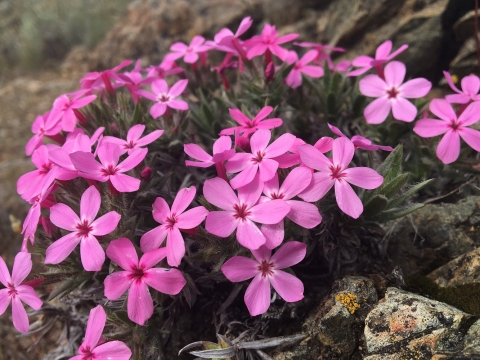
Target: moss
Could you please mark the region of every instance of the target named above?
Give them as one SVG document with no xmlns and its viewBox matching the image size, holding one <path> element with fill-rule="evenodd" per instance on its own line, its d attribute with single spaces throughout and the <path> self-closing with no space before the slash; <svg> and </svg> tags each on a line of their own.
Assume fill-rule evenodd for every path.
<svg viewBox="0 0 480 360">
<path fill-rule="evenodd" d="M 336 300 L 340 301 L 351 314 L 354 314 L 356 310 L 360 309 L 360 305 L 357 301 L 357 297 L 355 294 L 349 293 L 345 293 L 347 294 L 340 294 L 336 296 Z"/>
<path fill-rule="evenodd" d="M 412 276 L 406 280 L 409 290 L 428 297 L 432 299 L 446 303 L 470 314 L 476 315 L 480 315 L 480 294 L 480 283 L 475 283 L 457 286 L 455 287 L 440 287 L 432 280 L 424 276 Z"/>
</svg>

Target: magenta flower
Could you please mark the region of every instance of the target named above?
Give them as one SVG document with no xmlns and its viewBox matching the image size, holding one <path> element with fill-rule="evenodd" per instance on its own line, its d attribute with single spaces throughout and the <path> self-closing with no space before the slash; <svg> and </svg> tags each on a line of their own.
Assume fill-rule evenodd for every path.
<svg viewBox="0 0 480 360">
<path fill-rule="evenodd" d="M 268 145 L 271 138 L 271 132 L 268 130 L 260 129 L 250 138 L 251 153 L 236 153 L 226 164 L 226 170 L 230 173 L 241 172 L 231 180 L 230 183 L 233 189 L 237 189 L 250 183 L 258 172 L 260 175 L 260 179 L 263 183 L 273 178 L 279 166 L 278 162 L 272 159 L 285 153 L 292 147 L 296 137 L 288 133 L 284 134 L 277 139 L 272 144 Z"/>
<path fill-rule="evenodd" d="M 71 232 L 56 241 L 47 248 L 46 253 L 45 264 L 58 264 L 68 257 L 75 247 L 80 243 L 80 252 L 82 264 L 86 271 L 100 271 L 105 259 L 104 251 L 98 241 L 97 236 L 103 236 L 108 234 L 116 228 L 121 218 L 120 214 L 114 211 L 109 212 L 95 220 L 100 208 L 101 198 L 99 191 L 94 186 L 90 186 L 82 195 L 80 203 L 80 217 L 68 206 L 62 203 L 58 203 L 50 208 L 50 219 L 52 223 L 58 227 Z"/>
<path fill-rule="evenodd" d="M 471 147 L 476 151 L 480 151 L 480 132 L 468 127 L 480 121 L 480 102 L 474 102 L 467 106 L 466 108 L 458 118 L 454 110 L 447 100 L 441 99 L 433 99 L 430 104 L 430 111 L 441 119 L 420 119 L 415 125 L 413 131 L 422 137 L 427 138 L 445 134 L 438 145 L 436 152 L 437 156 L 444 164 L 448 164 L 457 160 L 460 152 L 460 137 Z"/>
<path fill-rule="evenodd" d="M 4 313 L 11 301 L 12 304 L 12 318 L 14 327 L 20 332 L 25 333 L 29 330 L 29 319 L 21 301 L 25 303 L 37 311 L 43 304 L 31 286 L 22 284 L 23 280 L 28 276 L 32 268 L 31 254 L 24 252 L 19 252 L 15 257 L 11 278 L 5 262 L 0 256 L 0 282 L 5 288 L 0 290 L 0 316 Z"/>
<path fill-rule="evenodd" d="M 258 114 L 251 120 L 238 109 L 229 109 L 230 116 L 238 123 L 240 124 L 240 126 L 224 129 L 220 132 L 220 135 L 233 135 L 237 131 L 243 136 L 252 134 L 253 133 L 260 129 L 272 129 L 281 126 L 283 122 L 280 118 L 275 118 L 264 120 L 274 109 L 268 105 L 260 110 Z"/>
<path fill-rule="evenodd" d="M 292 199 L 304 190 L 310 183 L 312 179 L 312 173 L 307 167 L 299 167 L 292 170 L 285 179 L 281 186 L 279 184 L 278 174 L 264 184 L 263 192 L 267 198 L 271 200 L 280 199 L 284 200 L 287 205 L 290 206 L 290 210 L 286 217 L 297 224 L 305 228 L 310 229 L 320 224 L 322 218 L 317 207 L 315 205 L 302 201 Z M 265 244 L 268 249 L 272 249 L 280 245 L 284 238 L 284 221 L 282 220 L 275 224 L 266 224 L 262 225 L 261 230 L 267 240 Z"/>
<path fill-rule="evenodd" d="M 164 114 L 168 107 L 179 110 L 188 110 L 188 103 L 182 100 L 178 100 L 174 99 L 182 94 L 188 84 L 188 80 L 180 80 L 169 89 L 165 80 L 161 79 L 157 79 L 151 85 L 153 93 L 145 90 L 140 90 L 136 93 L 157 103 L 151 107 L 150 112 L 151 116 L 156 119 Z"/>
<path fill-rule="evenodd" d="M 198 54 L 208 51 L 211 47 L 204 45 L 205 39 L 201 36 L 194 36 L 189 45 L 187 45 L 181 42 L 177 42 L 171 45 L 170 50 L 174 52 L 167 54 L 166 58 L 171 61 L 176 60 L 183 57 L 184 62 L 192 64 L 198 61 L 199 56 Z"/>
<path fill-rule="evenodd" d="M 64 136 L 58 135 L 62 128 L 62 125 L 60 121 L 54 119 L 50 116 L 50 112 L 48 112 L 43 115 L 37 117 L 33 123 L 31 129 L 34 135 L 28 142 L 26 146 L 26 155 L 28 156 L 32 155 L 33 151 L 37 149 L 42 144 L 44 136 L 46 136 L 56 141 L 61 142 Z"/>
<path fill-rule="evenodd" d="M 367 123 L 374 124 L 382 123 L 387 117 L 391 110 L 395 119 L 407 122 L 413 121 L 417 114 L 417 108 L 405 98 L 419 98 L 424 96 L 431 90 L 431 83 L 427 80 L 423 78 L 412 79 L 402 84 L 406 71 L 405 65 L 400 62 L 394 61 L 386 65 L 385 70 L 385 81 L 376 75 L 368 75 L 361 79 L 359 85 L 361 93 L 366 96 L 378 98 L 365 108 L 364 113 Z"/>
<path fill-rule="evenodd" d="M 309 42 L 294 42 L 294 46 L 295 45 L 306 48 L 312 48 L 317 51 L 317 55 L 315 59 L 314 58 L 314 63 L 320 64 L 324 61 L 327 61 L 330 69 L 333 70 L 335 67 L 331 59 L 330 52 L 345 52 L 345 49 L 338 47 L 334 47 L 332 46 Z"/>
<path fill-rule="evenodd" d="M 136 149 L 124 160 L 120 164 L 118 162 L 123 150 L 118 145 L 110 143 L 100 144 L 97 151 L 101 163 L 97 162 L 94 155 L 88 152 L 81 151 L 70 154 L 69 156 L 75 168 L 79 171 L 79 175 L 87 179 L 91 179 L 103 182 L 109 181 L 116 190 L 120 192 L 129 192 L 138 191 L 140 184 L 140 180 L 127 175 L 123 174 L 137 166 L 145 157 L 148 151 L 147 149 Z"/>
<path fill-rule="evenodd" d="M 288 54 L 287 50 L 279 46 L 280 45 L 295 40 L 300 34 L 290 34 L 280 37 L 278 36 L 278 32 L 274 26 L 267 24 L 265 24 L 261 34 L 253 37 L 252 39 L 246 41 L 245 44 L 249 49 L 247 53 L 248 60 L 266 53 L 266 59 L 265 63 L 267 64 L 271 62 L 270 55 L 267 54 L 274 54 L 283 61 L 285 60 Z"/>
<path fill-rule="evenodd" d="M 247 58 L 245 47 L 239 39 L 239 37 L 245 33 L 251 26 L 253 22 L 250 16 L 243 18 L 235 34 L 231 30 L 227 28 L 222 28 L 214 37 L 214 41 L 208 41 L 205 43 L 213 49 L 226 52 L 228 53 L 226 58 L 222 64 L 224 65 L 230 61 L 232 54 L 238 56 L 241 62 L 242 60 Z M 240 67 L 242 66 L 240 62 Z"/>
<path fill-rule="evenodd" d="M 87 105 L 92 102 L 96 99 L 96 95 L 90 95 L 83 97 L 89 90 L 80 90 L 72 94 L 74 96 L 71 98 L 65 94 L 60 96 L 54 101 L 52 110 L 51 111 L 51 115 L 54 122 L 59 121 L 61 122 L 63 130 L 69 132 L 73 131 L 77 123 L 77 115 L 76 110 Z"/>
<path fill-rule="evenodd" d="M 209 179 L 205 181 L 203 191 L 205 197 L 210 203 L 225 211 L 217 211 L 209 212 L 207 216 L 205 228 L 211 233 L 220 237 L 227 237 L 232 234 L 235 229 L 237 230 L 236 236 L 241 245 L 252 250 L 257 249 L 267 241 L 265 237 L 254 222 L 265 224 L 276 224 L 282 220 L 290 211 L 290 207 L 284 201 L 279 199 L 257 204 L 261 194 L 263 186 L 257 174 L 249 184 L 238 189 L 238 198 L 226 181 L 220 178 Z"/>
<path fill-rule="evenodd" d="M 365 55 L 358 56 L 352 61 L 352 65 L 359 68 L 349 73 L 348 76 L 358 76 L 366 72 L 372 68 L 376 69 L 379 76 L 383 78 L 383 70 L 382 65 L 390 60 L 407 49 L 408 45 L 405 44 L 395 51 L 391 53 L 392 47 L 392 42 L 389 40 L 387 40 L 378 47 L 375 55 L 375 59 Z"/>
<path fill-rule="evenodd" d="M 177 66 L 174 60 L 170 60 L 166 56 L 158 66 L 152 65 L 147 68 L 148 73 L 147 74 L 147 78 L 164 78 L 169 75 L 179 74 L 183 72 L 182 68 Z"/>
<path fill-rule="evenodd" d="M 108 300 L 115 300 L 122 296 L 129 288 L 127 307 L 127 311 L 129 319 L 142 326 L 153 315 L 153 301 L 148 288 L 149 286 L 162 293 L 170 295 L 175 295 L 179 293 L 187 282 L 180 271 L 176 269 L 160 268 L 153 267 L 166 257 L 167 249 L 163 248 L 158 249 L 147 252 L 138 260 L 137 253 L 131 241 L 126 238 L 120 238 L 111 242 L 106 251 L 108 257 L 126 271 L 113 272 L 104 280 L 104 293 Z"/>
<path fill-rule="evenodd" d="M 143 252 L 149 251 L 158 248 L 163 242 L 167 237 L 166 247 L 167 255 L 167 261 L 170 266 L 178 266 L 185 253 L 185 245 L 180 230 L 194 229 L 204 220 L 209 212 L 202 206 L 193 208 L 185 212 L 185 210 L 192 202 L 196 194 L 196 190 L 193 185 L 189 188 L 184 188 L 179 191 L 172 205 L 171 210 L 165 200 L 161 197 L 157 197 L 153 205 L 153 216 L 155 220 L 161 224 L 161 225 L 145 233 L 140 240 L 140 245 Z"/>
<path fill-rule="evenodd" d="M 90 91 L 97 91 L 105 88 L 109 93 L 113 94 L 112 80 L 118 81 L 118 78 L 117 72 L 121 69 L 131 64 L 133 62 L 130 60 L 125 60 L 120 64 L 113 68 L 100 72 L 90 72 L 85 75 L 80 81 L 82 89 L 86 89 Z"/>
<path fill-rule="evenodd" d="M 304 200 L 310 202 L 318 201 L 333 187 L 335 187 L 335 194 L 338 206 L 346 214 L 354 218 L 358 218 L 363 211 L 363 204 L 350 185 L 351 184 L 367 189 L 374 189 L 380 186 L 383 182 L 383 177 L 374 170 L 366 167 L 360 167 L 348 168 L 349 165 L 353 158 L 355 148 L 351 141 L 343 137 L 334 140 L 332 151 L 332 159 L 328 158 L 317 149 L 310 145 L 303 145 L 298 148 L 303 163 L 307 166 L 313 169 L 319 170 L 319 172 L 314 173 L 311 184 L 298 196 Z"/>
<path fill-rule="evenodd" d="M 455 85 L 450 74 L 445 71 L 443 73 L 448 83 L 452 90 L 456 92 L 457 94 L 446 95 L 445 98 L 448 102 L 453 103 L 466 104 L 472 101 L 480 101 L 480 96 L 478 93 L 480 89 L 480 79 L 475 75 L 471 75 L 464 77 L 461 81 L 461 85 L 462 91 L 459 90 Z"/>
<path fill-rule="evenodd" d="M 391 151 L 395 150 L 392 147 L 388 146 L 383 146 L 374 144 L 368 139 L 362 136 L 358 135 L 354 135 L 350 140 L 352 142 L 356 149 L 361 149 L 369 151 L 375 151 L 379 149 L 386 151 Z M 340 129 L 330 124 L 328 124 L 329 127 L 332 132 L 337 135 L 341 137 L 344 137 L 348 139 L 348 137 L 342 133 Z M 323 153 L 326 151 L 322 151 Z"/>
<path fill-rule="evenodd" d="M 124 85 L 130 93 L 132 97 L 133 102 L 136 104 L 139 100 L 139 96 L 138 92 L 141 88 L 141 86 L 150 85 L 155 79 L 147 76 L 145 80 L 139 70 L 138 71 L 126 72 L 117 75 L 118 79 L 118 83 L 120 83 Z"/>
<path fill-rule="evenodd" d="M 287 57 L 285 61 L 290 65 L 295 63 L 294 67 L 287 76 L 285 80 L 286 84 L 291 87 L 295 88 L 299 87 L 302 83 L 302 74 L 314 78 L 319 78 L 324 75 L 324 71 L 321 67 L 317 66 L 307 65 L 311 62 L 317 57 L 318 53 L 316 50 L 310 50 L 299 60 L 296 51 L 289 51 Z"/>
<path fill-rule="evenodd" d="M 114 341 L 104 342 L 101 336 L 106 322 L 106 312 L 100 304 L 90 311 L 84 340 L 78 350 L 78 355 L 70 358 L 69 360 L 87 360 L 102 359 L 129 360 L 132 353 L 125 343 L 118 341 Z"/>
<path fill-rule="evenodd" d="M 290 241 L 277 250 L 272 257 L 271 251 L 264 246 L 252 251 L 254 259 L 240 256 L 236 256 L 230 259 L 222 265 L 221 270 L 228 279 L 233 282 L 240 282 L 253 278 L 245 293 L 244 299 L 251 316 L 259 315 L 264 313 L 269 309 L 271 295 L 270 285 L 272 285 L 276 292 L 287 302 L 295 302 L 303 299 L 304 286 L 302 282 L 293 275 L 281 270 L 294 265 L 303 260 L 306 254 L 306 244 L 295 241 Z"/>
<path fill-rule="evenodd" d="M 146 146 L 159 138 L 163 134 L 164 130 L 156 130 L 147 135 L 142 138 L 141 137 L 145 129 L 145 125 L 138 124 L 131 127 L 128 132 L 125 140 L 110 136 L 103 137 L 103 143 L 113 143 L 119 145 L 122 150 L 122 154 L 128 152 L 128 155 L 130 155 L 137 149 L 142 149 L 142 146 Z"/>
<path fill-rule="evenodd" d="M 204 151 L 199 145 L 195 144 L 185 144 L 184 149 L 185 153 L 191 157 L 199 161 L 195 161 L 185 160 L 186 166 L 202 167 L 203 168 L 209 167 L 218 163 L 222 163 L 227 160 L 231 158 L 235 153 L 235 149 L 232 149 L 232 139 L 228 136 L 221 136 L 213 143 L 213 157 Z"/>
</svg>

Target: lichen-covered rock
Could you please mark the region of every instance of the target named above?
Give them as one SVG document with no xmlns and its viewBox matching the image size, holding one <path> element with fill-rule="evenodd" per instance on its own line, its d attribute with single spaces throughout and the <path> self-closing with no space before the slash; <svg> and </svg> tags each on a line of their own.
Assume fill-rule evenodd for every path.
<svg viewBox="0 0 480 360">
<path fill-rule="evenodd" d="M 480 248 L 477 248 L 453 260 L 429 274 L 428 277 L 441 287 L 451 287 L 476 283 L 480 283 Z"/>
<path fill-rule="evenodd" d="M 464 355 L 469 356 L 480 358 L 480 320 L 477 320 L 469 329 L 465 338 L 465 347 L 463 353 Z"/>
</svg>

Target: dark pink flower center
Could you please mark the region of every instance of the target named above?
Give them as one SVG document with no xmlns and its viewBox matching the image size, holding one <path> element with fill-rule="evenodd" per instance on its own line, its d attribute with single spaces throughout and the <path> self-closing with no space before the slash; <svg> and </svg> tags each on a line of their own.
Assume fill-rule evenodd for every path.
<svg viewBox="0 0 480 360">
<path fill-rule="evenodd" d="M 254 123 L 256 122 L 250 121 L 246 123 L 245 127 L 248 128 L 253 128 L 258 124 Z"/>
<path fill-rule="evenodd" d="M 86 347 L 81 346 L 83 347 L 80 347 L 79 352 L 81 352 L 83 357 L 83 359 L 81 360 L 94 360 L 95 358 L 95 356 L 90 348 L 91 347 L 86 346 Z"/>
<path fill-rule="evenodd" d="M 171 100 L 171 96 L 169 94 L 163 93 L 164 94 L 159 94 L 158 97 L 158 101 L 162 103 L 166 103 L 170 101 Z"/>
<path fill-rule="evenodd" d="M 263 260 L 259 266 L 256 268 L 261 272 L 262 276 L 263 277 L 272 276 L 273 274 L 273 272 L 274 262 Z"/>
<path fill-rule="evenodd" d="M 109 176 L 116 175 L 118 171 L 115 165 L 109 165 L 100 170 L 102 172 L 104 176 Z"/>
<path fill-rule="evenodd" d="M 178 221 L 175 215 L 176 214 L 172 214 L 169 218 L 168 216 L 165 222 L 166 224 L 166 228 L 169 229 L 173 228 Z"/>
<path fill-rule="evenodd" d="M 256 155 L 254 155 L 253 159 L 252 157 L 252 162 L 255 164 L 262 162 L 263 158 L 265 157 L 265 153 L 261 152 L 262 151 L 257 151 Z"/>
<path fill-rule="evenodd" d="M 52 163 L 48 162 L 49 163 L 44 163 L 39 170 L 41 174 L 45 174 L 49 173 L 49 172 L 51 169 L 53 165 Z"/>
<path fill-rule="evenodd" d="M 390 88 L 392 89 L 387 90 L 388 99 L 396 99 L 399 94 L 399 91 L 394 87 Z"/>
<path fill-rule="evenodd" d="M 235 204 L 234 207 L 235 212 L 234 217 L 236 219 L 240 219 L 245 220 L 251 213 L 252 212 L 248 211 L 247 206 L 246 204 Z"/>
<path fill-rule="evenodd" d="M 87 237 L 89 234 L 93 229 L 92 225 L 91 227 L 87 220 L 84 220 L 84 221 L 76 225 L 77 233 L 79 237 Z"/>
<path fill-rule="evenodd" d="M 344 177 L 345 177 L 345 175 L 341 166 L 337 165 L 333 166 L 334 165 L 330 166 L 331 175 L 332 179 L 334 179 L 338 180 Z"/>
<path fill-rule="evenodd" d="M 459 130 L 457 129 L 461 126 L 460 125 L 457 121 L 453 119 L 452 121 L 451 119 L 451 122 L 450 127 L 454 130 Z"/>
<path fill-rule="evenodd" d="M 271 199 L 283 199 L 285 195 L 281 193 L 272 193 L 271 195 Z"/>
<path fill-rule="evenodd" d="M 125 146 L 125 148 L 130 149 L 131 149 L 135 148 L 136 142 L 135 143 L 132 139 L 131 141 L 126 143 Z"/>
<path fill-rule="evenodd" d="M 8 291 L 7 292 L 8 296 L 15 298 L 18 294 L 17 290 L 16 290 L 14 285 L 11 283 L 7 283 L 7 287 Z"/>
<path fill-rule="evenodd" d="M 139 282 L 142 280 L 145 275 L 144 269 L 141 267 L 135 266 L 131 271 L 129 277 L 134 280 L 134 281 Z"/>
</svg>

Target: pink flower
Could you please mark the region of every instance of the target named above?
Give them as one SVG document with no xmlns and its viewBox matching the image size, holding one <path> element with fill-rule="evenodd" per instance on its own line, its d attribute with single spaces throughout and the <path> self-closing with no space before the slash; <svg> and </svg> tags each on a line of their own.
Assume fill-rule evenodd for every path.
<svg viewBox="0 0 480 360">
<path fill-rule="evenodd" d="M 201 36 L 194 36 L 189 45 L 187 45 L 181 42 L 177 42 L 171 45 L 170 50 L 174 52 L 167 54 L 166 58 L 171 61 L 176 60 L 183 57 L 184 62 L 192 64 L 198 61 L 199 56 L 198 54 L 208 51 L 211 47 L 204 45 L 205 39 Z"/>
<path fill-rule="evenodd" d="M 446 95 L 445 99 L 449 102 L 452 103 L 466 104 L 472 101 L 480 101 L 480 95 L 478 94 L 480 87 L 480 79 L 475 75 L 470 75 L 462 78 L 461 83 L 462 91 L 459 90 L 455 85 L 450 74 L 445 71 L 443 73 L 448 83 L 452 90 L 456 92 L 457 94 Z"/>
<path fill-rule="evenodd" d="M 291 200 L 304 190 L 310 183 L 312 179 L 312 172 L 307 168 L 303 167 L 299 167 L 292 170 L 285 179 L 281 186 L 279 186 L 278 174 L 264 184 L 263 192 L 269 200 L 283 199 L 287 205 L 290 206 L 290 210 L 286 217 L 297 224 L 305 228 L 310 229 L 320 224 L 322 218 L 317 207 L 314 205 L 303 201 Z M 262 225 L 261 230 L 267 240 L 265 245 L 268 249 L 272 249 L 280 245 L 284 238 L 284 221 L 282 220 L 275 224 L 266 224 Z"/>
<path fill-rule="evenodd" d="M 121 69 L 131 64 L 133 62 L 130 60 L 125 60 L 120 64 L 113 68 L 100 72 L 91 72 L 86 74 L 80 81 L 82 89 L 86 89 L 90 91 L 97 91 L 102 89 L 105 87 L 109 93 L 113 94 L 113 88 L 111 80 L 117 81 L 119 79 L 116 73 Z"/>
<path fill-rule="evenodd" d="M 263 186 L 257 174 L 249 184 L 238 189 L 238 197 L 225 180 L 218 178 L 210 179 L 205 181 L 203 191 L 206 200 L 225 211 L 213 211 L 208 213 L 205 226 L 206 230 L 215 235 L 222 237 L 227 237 L 232 234 L 235 229 L 237 229 L 236 237 L 241 245 L 252 250 L 257 249 L 267 241 L 265 237 L 254 223 L 255 222 L 263 224 L 275 224 L 281 221 L 290 211 L 290 207 L 284 201 L 279 199 L 257 204 L 260 197 Z"/>
<path fill-rule="evenodd" d="M 132 97 L 132 99 L 135 104 L 138 102 L 139 98 L 138 90 L 140 90 L 141 86 L 148 85 L 152 83 L 156 79 L 147 76 L 144 80 L 140 71 L 133 71 L 131 72 L 125 72 L 117 75 L 118 79 L 118 83 L 120 83 L 124 85 L 130 93 Z"/>
<path fill-rule="evenodd" d="M 72 98 L 65 94 L 60 96 L 54 101 L 52 110 L 51 111 L 51 115 L 54 122 L 60 121 L 62 125 L 62 129 L 69 132 L 73 131 L 77 123 L 77 113 L 75 111 L 80 108 L 85 106 L 92 102 L 96 99 L 96 95 L 92 95 L 86 96 L 82 98 L 89 90 L 81 90 L 74 93 Z"/>
<path fill-rule="evenodd" d="M 318 53 L 316 50 L 310 50 L 299 60 L 296 51 L 289 51 L 286 60 L 287 64 L 291 65 L 295 63 L 294 67 L 287 76 L 285 80 L 286 84 L 291 87 L 295 88 L 299 87 L 302 83 L 302 74 L 314 78 L 318 78 L 324 76 L 324 71 L 321 67 L 308 65 L 307 64 L 313 61 L 317 57 Z"/>
<path fill-rule="evenodd" d="M 368 139 L 362 136 L 358 135 L 354 135 L 351 139 L 351 141 L 354 145 L 357 150 L 357 148 L 369 151 L 375 151 L 379 149 L 386 151 L 391 151 L 395 150 L 392 147 L 388 146 L 383 146 L 374 144 Z M 338 128 L 330 124 L 328 124 L 329 127 L 332 132 L 337 135 L 341 137 L 344 137 L 348 139 Z"/>
<path fill-rule="evenodd" d="M 104 342 L 101 336 L 106 322 L 106 312 L 100 304 L 90 311 L 84 340 L 78 350 L 78 355 L 70 358 L 69 360 L 85 360 L 104 359 L 129 360 L 132 353 L 125 343 L 118 341 L 114 341 Z"/>
<path fill-rule="evenodd" d="M 379 75 L 383 78 L 383 70 L 382 65 L 390 60 L 407 49 L 408 45 L 403 45 L 398 49 L 391 53 L 392 47 L 392 42 L 389 40 L 387 40 L 378 47 L 375 55 L 375 59 L 365 55 L 358 56 L 352 61 L 352 65 L 359 68 L 349 73 L 348 76 L 358 76 L 366 72 L 374 67 L 377 71 Z"/>
<path fill-rule="evenodd" d="M 164 114 L 167 110 L 167 106 L 174 109 L 183 110 L 188 110 L 188 103 L 182 100 L 178 100 L 174 99 L 182 94 L 188 84 L 188 80 L 180 80 L 169 89 L 165 80 L 161 79 L 157 79 L 151 84 L 153 93 L 144 90 L 140 90 L 136 93 L 157 103 L 151 107 L 150 112 L 151 116 L 156 119 Z"/>
<path fill-rule="evenodd" d="M 54 119 L 50 116 L 50 112 L 48 112 L 43 115 L 37 117 L 33 123 L 31 130 L 34 135 L 28 142 L 26 146 L 26 155 L 29 156 L 42 144 L 44 136 L 46 136 L 60 142 L 64 138 L 60 135 L 58 135 L 62 128 L 62 123 Z"/>
<path fill-rule="evenodd" d="M 126 271 L 113 272 L 104 280 L 104 293 L 108 300 L 116 300 L 121 296 L 129 289 L 127 309 L 129 319 L 140 325 L 144 325 L 147 320 L 152 316 L 154 307 L 152 298 L 149 291 L 148 286 L 149 286 L 162 293 L 170 295 L 175 295 L 179 293 L 187 282 L 180 271 L 176 269 L 160 268 L 154 268 L 154 266 L 166 257 L 167 250 L 162 248 L 147 252 L 138 260 L 137 253 L 131 241 L 126 238 L 121 238 L 111 242 L 106 251 L 108 257 Z"/>
<path fill-rule="evenodd" d="M 273 178 L 279 166 L 278 162 L 272 159 L 285 153 L 292 147 L 296 137 L 288 133 L 284 134 L 277 139 L 272 144 L 268 145 L 271 138 L 271 132 L 268 130 L 260 129 L 250 138 L 251 153 L 236 153 L 226 164 L 226 170 L 230 173 L 241 172 L 230 181 L 232 188 L 237 189 L 250 183 L 258 172 L 260 175 L 260 179 L 263 183 Z"/>
<path fill-rule="evenodd" d="M 290 241 L 277 250 L 273 256 L 271 256 L 271 251 L 264 246 L 252 251 L 254 259 L 238 256 L 233 257 L 223 264 L 221 270 L 228 279 L 233 282 L 241 282 L 253 278 L 245 293 L 244 299 L 251 316 L 256 316 L 264 313 L 269 309 L 271 295 L 270 283 L 277 293 L 287 302 L 294 302 L 302 300 L 304 290 L 303 283 L 295 276 L 281 270 L 294 265 L 303 260 L 306 254 L 306 244 L 295 241 Z"/>
<path fill-rule="evenodd" d="M 119 145 L 122 150 L 122 154 L 128 152 L 128 155 L 130 155 L 137 149 L 142 149 L 142 146 L 146 146 L 159 138 L 163 134 L 164 130 L 156 130 L 147 135 L 142 138 L 141 137 L 145 129 L 145 125 L 138 124 L 131 127 L 128 132 L 125 140 L 110 136 L 103 137 L 103 143 L 113 143 Z"/>
<path fill-rule="evenodd" d="M 68 206 L 62 203 L 58 203 L 50 208 L 50 219 L 52 223 L 58 227 L 71 232 L 56 241 L 47 248 L 46 253 L 45 264 L 58 264 L 68 257 L 75 247 L 80 243 L 80 252 L 82 264 L 86 271 L 100 271 L 105 259 L 104 251 L 97 239 L 97 236 L 103 236 L 108 234 L 116 228 L 121 216 L 116 211 L 111 211 L 95 220 L 100 208 L 101 200 L 100 193 L 94 186 L 90 186 L 82 195 L 80 203 L 80 217 Z"/>
<path fill-rule="evenodd" d="M 319 172 L 314 173 L 312 181 L 308 187 L 298 196 L 304 200 L 310 202 L 318 201 L 333 187 L 335 187 L 335 194 L 338 206 L 346 214 L 354 218 L 358 218 L 363 211 L 363 204 L 352 188 L 348 183 L 367 189 L 374 189 L 380 186 L 383 182 L 383 177 L 374 170 L 366 167 L 360 167 L 348 168 L 349 165 L 353 158 L 355 148 L 351 141 L 343 137 L 334 140 L 332 151 L 332 159 L 328 158 L 317 149 L 310 145 L 303 145 L 298 148 L 303 163 L 307 166 L 313 169 L 319 170 Z"/>
<path fill-rule="evenodd" d="M 120 163 L 118 163 L 122 150 L 117 144 L 106 143 L 99 146 L 98 151 L 98 155 L 101 163 L 97 162 L 94 155 L 88 152 L 79 151 L 69 155 L 74 166 L 79 171 L 79 175 L 85 178 L 104 182 L 109 181 L 118 192 L 129 192 L 138 191 L 140 184 L 140 180 L 127 175 L 123 174 L 137 166 L 145 157 L 148 151 L 147 149 L 136 149 L 124 160 Z"/>
<path fill-rule="evenodd" d="M 177 66 L 174 60 L 170 60 L 166 56 L 158 66 L 152 65 L 147 68 L 148 73 L 147 74 L 147 78 L 164 78 L 169 75 L 179 74 L 183 72 L 182 68 Z"/>
<path fill-rule="evenodd" d="M 285 60 L 288 54 L 287 50 L 279 46 L 281 44 L 292 41 L 298 38 L 299 34 L 289 34 L 278 38 L 278 32 L 274 26 L 267 24 L 266 23 L 263 29 L 261 35 L 254 36 L 252 39 L 246 41 L 245 43 L 249 48 L 247 54 L 247 58 L 251 59 L 254 57 L 259 56 L 267 52 L 275 55 L 282 60 Z M 266 64 L 272 61 L 266 55 Z"/>
<path fill-rule="evenodd" d="M 27 314 L 20 301 L 22 301 L 37 311 L 43 304 L 31 286 L 21 284 L 31 271 L 32 265 L 31 254 L 24 252 L 19 252 L 15 257 L 11 278 L 5 262 L 0 256 L 0 282 L 5 288 L 0 290 L 0 316 L 4 313 L 11 301 L 12 305 L 12 312 L 13 324 L 16 329 L 25 334 L 29 328 L 29 322 Z"/>
<path fill-rule="evenodd" d="M 227 28 L 222 28 L 214 37 L 214 41 L 207 41 L 206 43 L 213 49 L 226 52 L 237 56 L 241 59 L 246 59 L 246 52 L 244 47 L 239 38 L 242 35 L 250 28 L 253 22 L 250 16 L 243 18 L 235 34 L 231 30 Z M 231 55 L 223 62 L 225 63 L 229 61 L 231 57 Z"/>
<path fill-rule="evenodd" d="M 391 109 L 395 119 L 407 122 L 413 121 L 417 114 L 417 108 L 405 98 L 419 98 L 424 96 L 431 90 L 431 83 L 427 80 L 423 78 L 412 79 L 402 84 L 406 71 L 405 64 L 394 61 L 386 65 L 385 70 L 385 81 L 376 75 L 368 75 L 361 79 L 359 85 L 361 94 L 370 97 L 378 97 L 364 109 L 364 113 L 367 123 L 374 124 L 382 123 L 387 117 Z"/>
<path fill-rule="evenodd" d="M 480 151 L 480 132 L 468 127 L 474 124 L 480 120 L 480 102 L 474 102 L 467 106 L 466 108 L 458 118 L 452 107 L 447 100 L 439 99 L 433 99 L 430 104 L 430 111 L 441 119 L 420 119 L 415 125 L 413 131 L 422 137 L 432 137 L 445 134 L 439 143 L 436 152 L 437 156 L 444 164 L 448 164 L 457 160 L 460 152 L 460 137 L 471 147 L 476 151 Z"/>
<path fill-rule="evenodd" d="M 186 154 L 195 159 L 200 161 L 195 161 L 185 160 L 186 166 L 192 166 L 205 168 L 227 160 L 231 158 L 235 153 L 235 149 L 232 149 L 232 139 L 228 136 L 221 136 L 214 142 L 213 149 L 213 156 L 210 155 L 203 150 L 199 145 L 193 144 L 184 144 L 184 150 Z"/>
<path fill-rule="evenodd" d="M 202 206 L 193 208 L 185 212 L 185 210 L 192 202 L 196 194 L 196 190 L 193 185 L 189 188 L 184 188 L 179 191 L 172 205 L 171 210 L 165 200 L 161 197 L 157 197 L 153 205 L 153 216 L 155 220 L 161 224 L 161 225 L 149 231 L 143 235 L 140 241 L 141 248 L 143 252 L 149 251 L 158 248 L 167 237 L 166 247 L 168 264 L 171 266 L 178 266 L 185 253 L 185 245 L 180 230 L 194 229 L 204 220 L 209 212 Z"/>
<path fill-rule="evenodd" d="M 294 46 L 295 45 L 306 48 L 312 48 L 317 51 L 317 55 L 315 59 L 314 58 L 314 63 L 321 64 L 325 60 L 328 64 L 330 69 L 333 70 L 335 66 L 334 65 L 331 59 L 330 52 L 336 51 L 337 52 L 345 52 L 345 49 L 338 47 L 334 47 L 332 46 L 309 42 L 294 42 Z"/>
<path fill-rule="evenodd" d="M 229 109 L 230 116 L 241 125 L 234 127 L 225 129 L 220 132 L 220 135 L 233 135 L 237 131 L 242 135 L 249 135 L 255 132 L 260 129 L 270 129 L 275 128 L 281 126 L 283 122 L 280 118 L 275 118 L 264 120 L 273 110 L 273 107 L 267 106 L 262 108 L 256 116 L 251 120 L 238 109 Z"/>
</svg>

